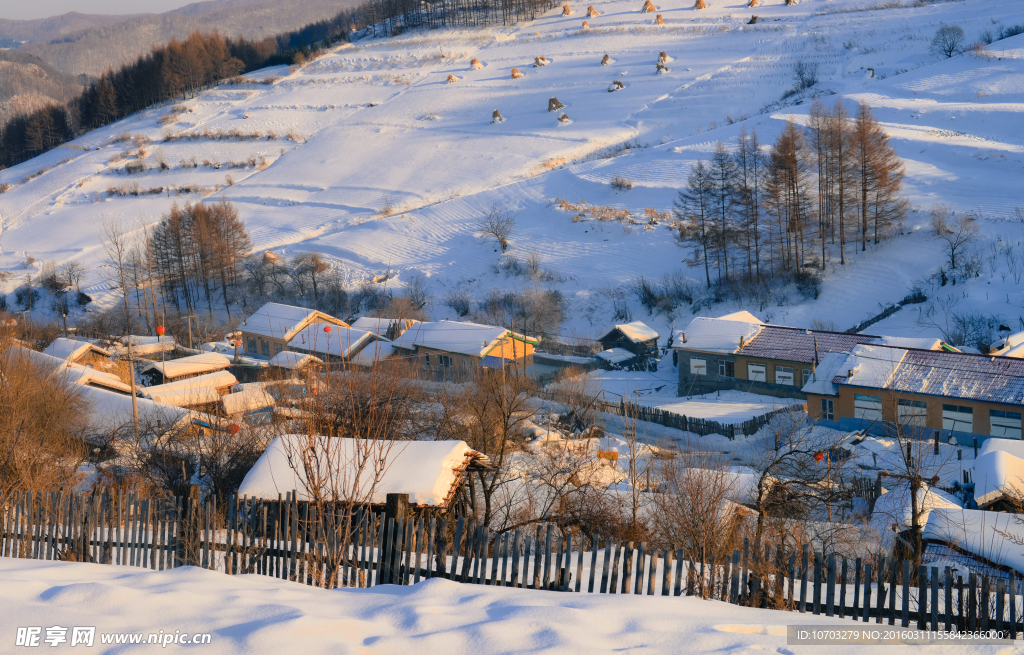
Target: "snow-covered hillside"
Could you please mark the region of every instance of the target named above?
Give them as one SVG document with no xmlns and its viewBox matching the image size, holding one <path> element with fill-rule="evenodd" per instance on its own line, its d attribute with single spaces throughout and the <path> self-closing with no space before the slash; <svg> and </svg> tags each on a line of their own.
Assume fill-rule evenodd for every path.
<svg viewBox="0 0 1024 655">
<path fill-rule="evenodd" d="M 101 273 L 100 224 L 110 218 L 152 225 L 173 202 L 228 199 L 238 207 L 256 248 L 286 255 L 313 249 L 326 254 L 352 284 L 390 269 L 398 273 L 388 284 L 399 289 L 420 273 L 433 288 L 433 317 L 455 316 L 439 300 L 452 289 L 467 289 L 478 299 L 490 288 L 515 289 L 535 284 L 494 269 L 501 253 L 474 233 L 477 220 L 494 204 L 512 209 L 519 216 L 509 251 L 523 258 L 534 252 L 552 276 L 540 285 L 560 289 L 571 303 L 562 332 L 594 335 L 611 321 L 609 293 L 641 275 L 654 278 L 680 270 L 700 281 L 664 219 L 656 226 L 574 219 L 555 200 L 628 209 L 642 219 L 646 208 L 667 212 L 697 159 L 707 159 L 720 139 L 731 146 L 742 127 L 759 132 L 762 145 L 772 143 L 788 117 L 804 121 L 810 104 L 807 92 L 780 100 L 792 86 L 795 62 L 818 63 L 820 80 L 810 93 L 844 96 L 851 109 L 863 98 L 884 124 L 907 169 L 905 189 L 913 208 L 902 236 L 829 264 L 822 293 L 815 302 L 784 294 L 756 312 L 774 322 L 803 326 L 818 318 L 844 330 L 901 297 L 944 262 L 942 247 L 928 232 L 928 210 L 937 203 L 982 214 L 983 253 L 997 240 L 1024 241 L 1024 223 L 1008 220 L 1024 201 L 1024 35 L 996 41 L 987 58 L 966 55 L 940 61 L 928 51 L 932 36 L 942 23 L 963 26 L 969 42 L 1004 25 L 1024 24 L 1024 4 L 1017 0 L 968 0 L 872 9 L 868 0 L 807 0 L 793 7 L 771 0 L 752 10 L 736 0 L 712 1 L 709 9 L 696 11 L 689 0 L 668 0 L 658 6 L 664 27 L 635 0 L 594 1 L 600 16 L 586 19 L 586 4 L 574 4 L 571 17 L 557 10 L 515 27 L 410 32 L 396 38 L 355 41 L 298 70 L 270 69 L 248 75 L 255 81 L 281 76 L 268 84 L 222 85 L 182 104 L 188 109 L 167 125 L 157 122 L 170 108 L 152 108 L 0 174 L 0 181 L 14 186 L 0 196 L 0 268 L 16 273 L 1 291 L 11 292 L 24 276 L 23 261 L 80 261 L 89 268 L 85 290 L 103 305 L 106 283 Z M 992 255 L 981 276 L 954 288 L 964 304 L 1017 321 L 1024 299 L 999 256 Z M 148 137 L 145 173 L 127 175 L 118 154 L 130 146 L 114 138 L 123 133 Z M 873 332 L 913 335 L 930 332 L 915 320 L 917 310 L 905 309 L 873 328 Z M 688 320 L 688 309 L 651 318 L 634 303 L 633 314 L 666 332 L 669 322 Z M 213 137 L 232 130 L 263 135 L 260 140 L 229 141 Z M 108 188 L 136 184 L 154 195 L 110 195 Z M 618 192 L 608 184 L 615 174 L 633 181 L 633 189 Z M 655 72 L 661 50 L 669 54 L 668 73 Z M 547 112 L 552 96 L 566 105 L 560 112 Z M 198 191 L 179 195 L 166 189 L 191 185 Z M 951 293 L 949 288 L 924 289 L 931 297 Z M 540 54 L 550 62 L 541 68 L 531 65 Z M 714 314 L 732 309 L 726 305 L 702 310 Z M 496 108 L 506 121 L 491 123 Z M 625 88 L 608 92 L 615 79 Z M 161 155 L 171 169 L 156 167 Z"/>
</svg>

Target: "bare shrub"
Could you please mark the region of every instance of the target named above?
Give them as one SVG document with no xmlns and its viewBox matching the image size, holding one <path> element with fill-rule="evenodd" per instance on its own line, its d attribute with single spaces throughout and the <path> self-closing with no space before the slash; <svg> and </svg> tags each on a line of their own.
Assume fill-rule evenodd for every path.
<svg viewBox="0 0 1024 655">
<path fill-rule="evenodd" d="M 445 297 L 444 304 L 455 312 L 461 318 L 469 314 L 471 307 L 471 297 L 467 291 L 452 291 Z"/>
<path fill-rule="evenodd" d="M 515 213 L 509 210 L 494 205 L 478 223 L 477 228 L 482 238 L 494 241 L 500 248 L 502 253 L 506 252 L 510 238 L 516 226 Z"/>
<path fill-rule="evenodd" d="M 616 174 L 610 180 L 610 186 L 618 191 L 627 191 L 632 189 L 634 185 L 633 181 Z"/>
<path fill-rule="evenodd" d="M 942 25 L 935 34 L 930 45 L 930 50 L 935 56 L 945 58 L 950 58 L 963 53 L 966 36 L 962 28 L 954 25 Z"/>
<path fill-rule="evenodd" d="M 818 81 L 818 71 L 819 67 L 816 62 L 799 61 L 794 64 L 793 69 L 797 90 L 807 89 L 815 85 Z"/>
</svg>

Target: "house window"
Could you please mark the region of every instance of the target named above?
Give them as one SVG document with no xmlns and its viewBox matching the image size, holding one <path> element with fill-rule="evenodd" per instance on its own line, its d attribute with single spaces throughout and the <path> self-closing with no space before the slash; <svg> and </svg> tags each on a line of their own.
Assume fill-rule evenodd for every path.
<svg viewBox="0 0 1024 655">
<path fill-rule="evenodd" d="M 764 364 L 748 363 L 748 380 L 764 382 L 766 381 L 766 368 Z"/>
<path fill-rule="evenodd" d="M 247 342 L 247 351 L 255 355 L 257 351 L 256 340 L 254 337 L 248 337 Z"/>
<path fill-rule="evenodd" d="M 266 340 L 261 339 L 261 351 L 262 355 L 266 356 L 270 356 L 270 343 Z"/>
<path fill-rule="evenodd" d="M 792 367 L 775 366 L 775 384 L 794 385 L 794 371 Z"/>
<path fill-rule="evenodd" d="M 462 367 L 465 368 L 469 368 L 470 364 L 470 360 L 464 358 L 460 361 L 462 362 Z"/>
<path fill-rule="evenodd" d="M 705 359 L 690 358 L 690 371 L 691 375 L 707 375 L 707 365 Z"/>
<path fill-rule="evenodd" d="M 807 385 L 810 380 L 812 371 L 809 369 L 802 369 L 802 375 L 801 386 Z"/>
<path fill-rule="evenodd" d="M 440 355 L 438 357 L 440 367 L 452 367 L 452 359 L 450 356 Z"/>
<path fill-rule="evenodd" d="M 431 362 L 430 361 L 430 357 L 429 353 L 424 354 L 424 359 L 425 365 L 430 366 Z"/>
<path fill-rule="evenodd" d="M 1012 439 L 1021 439 L 1021 413 L 997 410 L 990 410 L 990 435 L 996 437 Z"/>
<path fill-rule="evenodd" d="M 735 361 L 719 360 L 719 376 L 731 378 L 735 377 Z"/>
<path fill-rule="evenodd" d="M 926 401 L 899 399 L 898 401 L 897 420 L 899 425 L 903 425 L 917 427 L 926 427 L 927 421 L 927 406 Z"/>
<path fill-rule="evenodd" d="M 831 399 L 823 399 L 821 401 L 821 418 L 825 420 L 834 421 L 834 401 Z"/>
<path fill-rule="evenodd" d="M 284 351 L 284 347 L 282 343 L 276 342 L 275 343 L 275 355 Z"/>
<path fill-rule="evenodd" d="M 882 402 L 880 396 L 859 394 L 855 394 L 854 401 L 854 418 L 876 421 L 882 420 Z"/>
<path fill-rule="evenodd" d="M 963 406 L 944 404 L 942 405 L 943 421 L 943 429 L 947 430 L 965 432 L 973 432 L 973 408 L 968 406 Z"/>
</svg>

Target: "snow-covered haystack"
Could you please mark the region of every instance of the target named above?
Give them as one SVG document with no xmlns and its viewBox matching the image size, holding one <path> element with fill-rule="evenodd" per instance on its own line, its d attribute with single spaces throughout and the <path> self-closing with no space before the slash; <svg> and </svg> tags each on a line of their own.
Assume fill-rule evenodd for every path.
<svg viewBox="0 0 1024 655">
<path fill-rule="evenodd" d="M 540 67 L 545 66 L 550 63 L 544 56 L 536 56 L 534 62 L 533 67 Z"/>
<path fill-rule="evenodd" d="M 659 55 L 658 63 L 662 64 L 666 64 L 674 61 L 674 58 L 670 57 L 665 51 L 661 51 Z"/>
<path fill-rule="evenodd" d="M 586 14 L 588 18 L 593 17 L 599 17 L 601 14 L 592 6 L 594 5 L 589 5 L 591 6 L 588 6 L 587 14 Z"/>
<path fill-rule="evenodd" d="M 549 99 L 548 112 L 557 111 L 564 108 L 566 106 L 558 100 L 556 96 Z"/>
<path fill-rule="evenodd" d="M 760 6 L 760 4 L 759 0 L 750 0 L 747 6 L 750 7 L 756 7 Z"/>
<path fill-rule="evenodd" d="M 797 5 L 799 2 L 799 0 L 785 0 L 785 4 L 786 6 Z"/>
<path fill-rule="evenodd" d="M 566 115 L 568 114 L 563 113 L 558 119 L 560 124 L 566 125 L 572 123 L 571 119 Z"/>
<path fill-rule="evenodd" d="M 563 6 L 563 10 L 562 15 L 565 16 L 569 16 L 574 14 L 575 12 L 570 8 L 569 4 L 564 4 Z"/>
<path fill-rule="evenodd" d="M 503 123 L 506 119 L 500 114 L 499 110 L 495 109 L 492 115 L 492 119 L 491 123 Z"/>
<path fill-rule="evenodd" d="M 583 29 L 585 30 L 590 28 L 588 21 L 584 20 L 582 24 L 581 29 Z"/>
<path fill-rule="evenodd" d="M 703 0 L 696 0 L 694 7 L 695 10 L 705 9 L 709 8 L 708 7 L 707 3 Z"/>
<path fill-rule="evenodd" d="M 447 78 L 447 83 L 450 84 L 454 83 L 460 80 L 461 79 L 457 77 L 452 74 L 449 74 Z"/>
<path fill-rule="evenodd" d="M 609 64 L 613 60 L 611 60 L 609 55 L 605 54 L 602 59 L 601 61 L 601 65 L 604 66 Z"/>
<path fill-rule="evenodd" d="M 471 70 L 478 70 L 483 68 L 483 64 L 476 58 L 473 58 L 470 63 Z"/>
<path fill-rule="evenodd" d="M 657 25 L 661 25 L 663 26 L 665 24 L 663 18 L 661 14 L 657 14 L 656 17 L 655 24 Z"/>
<path fill-rule="evenodd" d="M 619 80 L 614 80 L 607 91 L 612 92 L 625 88 L 623 83 Z"/>
<path fill-rule="evenodd" d="M 670 72 L 669 68 L 664 64 L 659 62 L 656 67 L 656 74 L 664 74 Z"/>
<path fill-rule="evenodd" d="M 654 4 L 650 0 L 646 0 L 645 4 L 641 10 L 641 13 L 656 13 L 657 9 Z"/>
<path fill-rule="evenodd" d="M 522 72 L 517 68 L 513 67 L 511 71 L 511 79 L 515 80 L 516 79 L 522 78 L 524 76 Z"/>
<path fill-rule="evenodd" d="M 268 250 L 262 255 L 262 263 L 267 265 L 278 264 L 283 262 L 283 258 Z"/>
</svg>

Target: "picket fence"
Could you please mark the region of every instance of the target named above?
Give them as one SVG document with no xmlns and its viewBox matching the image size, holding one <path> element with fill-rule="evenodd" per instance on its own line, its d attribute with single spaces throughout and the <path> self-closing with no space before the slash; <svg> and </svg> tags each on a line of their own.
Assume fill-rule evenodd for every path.
<svg viewBox="0 0 1024 655">
<path fill-rule="evenodd" d="M 232 574 L 259 574 L 323 587 L 415 584 L 435 576 L 462 583 L 569 592 L 699 597 L 744 605 L 931 630 L 1000 631 L 1014 639 L 1023 634 L 1021 581 L 999 575 L 967 574 L 951 569 L 923 566 L 883 557 L 848 559 L 809 549 L 755 553 L 747 541 L 725 561 L 687 557 L 682 549 L 649 549 L 646 543 L 622 542 L 557 531 L 552 524 L 537 527 L 534 535 L 522 530 L 496 534 L 460 516 L 449 526 L 446 518 L 395 518 L 379 512 L 357 511 L 341 565 L 333 568 L 321 557 L 324 541 L 311 505 L 287 497 L 275 502 L 232 497 L 226 512 L 184 497 L 161 501 L 117 493 L 71 495 L 17 492 L 0 514 L 0 555 L 7 557 L 91 562 L 161 570 L 191 565 Z"/>
</svg>

